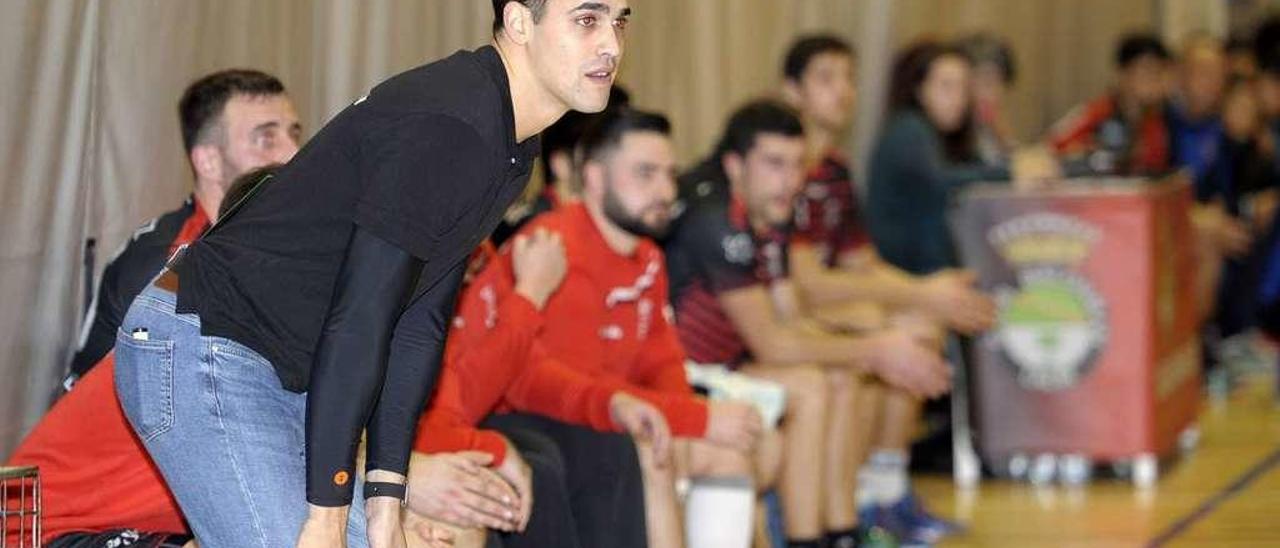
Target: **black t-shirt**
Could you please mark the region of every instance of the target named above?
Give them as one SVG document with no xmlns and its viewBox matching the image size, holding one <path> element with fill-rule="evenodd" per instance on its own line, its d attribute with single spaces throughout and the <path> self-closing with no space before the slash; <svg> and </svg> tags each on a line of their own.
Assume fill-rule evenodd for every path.
<svg viewBox="0 0 1280 548">
<path fill-rule="evenodd" d="M 278 174 L 276 180 L 189 248 L 175 268 L 180 278 L 178 311 L 199 313 L 203 334 L 233 339 L 253 349 L 271 361 L 285 388 L 299 393 L 308 389 L 313 359 L 334 291 L 335 281 L 355 224 L 424 261 L 418 287 L 432 287 L 461 262 L 493 230 L 507 207 L 523 190 L 539 146 L 536 138 L 517 144 L 509 86 L 502 60 L 491 46 L 463 52 L 390 78 L 334 118 Z"/>
<path fill-rule="evenodd" d="M 666 243 L 666 254 L 677 332 L 689 358 L 700 363 L 739 364 L 747 355 L 749 349 L 719 304 L 718 294 L 754 285 L 768 286 L 789 276 L 788 235 L 783 229 L 758 234 L 750 228 L 743 205 L 727 193 L 712 193 L 685 202 L 686 208 Z"/>
</svg>

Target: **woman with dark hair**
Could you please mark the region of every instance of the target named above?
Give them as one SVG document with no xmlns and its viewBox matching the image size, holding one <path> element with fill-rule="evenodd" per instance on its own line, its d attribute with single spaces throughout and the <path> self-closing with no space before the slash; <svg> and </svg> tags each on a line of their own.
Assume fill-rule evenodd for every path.
<svg viewBox="0 0 1280 548">
<path fill-rule="evenodd" d="M 947 211 L 954 190 L 976 181 L 1001 181 L 1010 179 L 1011 169 L 1003 165 L 985 165 L 977 161 L 973 143 L 970 78 L 972 67 L 968 57 L 956 47 L 936 42 L 921 42 L 899 55 L 891 75 L 890 116 L 872 154 L 869 171 L 868 220 L 875 245 L 885 259 L 897 266 L 914 274 L 928 274 L 954 266 L 956 261 L 946 220 Z M 1053 175 L 1056 165 L 1044 151 L 1032 150 L 1015 153 L 1013 162 L 1022 180 Z"/>
</svg>

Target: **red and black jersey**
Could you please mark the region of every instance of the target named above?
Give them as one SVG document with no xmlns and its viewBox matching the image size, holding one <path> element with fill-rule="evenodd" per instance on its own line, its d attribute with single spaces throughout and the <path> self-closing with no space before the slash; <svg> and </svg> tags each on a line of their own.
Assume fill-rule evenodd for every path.
<svg viewBox="0 0 1280 548">
<path fill-rule="evenodd" d="M 1081 157 L 1087 160 L 1089 168 L 1096 171 L 1126 175 L 1157 175 L 1168 171 L 1172 166 L 1173 148 L 1168 109 L 1164 107 L 1147 109 L 1136 122 L 1128 119 L 1122 113 L 1114 96 L 1106 95 L 1074 109 L 1051 128 L 1049 142 L 1058 154 L 1069 157 Z"/>
<path fill-rule="evenodd" d="M 147 222 L 137 229 L 123 248 L 105 267 L 94 295 L 93 302 L 81 333 L 79 347 L 72 361 L 67 387 L 76 379 L 83 376 L 113 349 L 117 330 L 133 300 L 162 269 L 167 260 L 178 247 L 190 243 L 201 236 L 211 224 L 202 207 L 191 197 L 179 208 Z"/>
<path fill-rule="evenodd" d="M 789 234 L 781 228 L 758 234 L 749 227 L 745 206 L 736 197 L 713 193 L 700 200 L 691 201 L 667 242 L 666 253 L 672 288 L 672 302 L 675 310 L 677 332 L 688 356 L 696 362 L 737 365 L 748 357 L 748 348 L 736 328 L 720 306 L 718 294 L 755 285 L 768 286 L 789 276 Z"/>
<path fill-rule="evenodd" d="M 847 162 L 834 151 L 824 157 L 807 175 L 807 182 L 795 198 L 794 223 L 791 235 L 793 243 L 818 247 L 824 263 L 833 267 L 841 256 L 858 250 L 871 241 L 861 219 L 858 199 Z"/>
</svg>

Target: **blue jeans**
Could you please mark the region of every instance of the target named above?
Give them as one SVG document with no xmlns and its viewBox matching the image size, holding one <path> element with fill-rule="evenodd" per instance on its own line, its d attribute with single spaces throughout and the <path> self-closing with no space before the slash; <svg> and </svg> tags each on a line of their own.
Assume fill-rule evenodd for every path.
<svg viewBox="0 0 1280 548">
<path fill-rule="evenodd" d="M 149 284 L 132 304 L 117 335 L 115 381 L 122 408 L 170 488 L 202 548 L 288 548 L 294 546 L 308 513 L 305 491 L 305 421 L 306 395 L 284 390 L 271 364 L 256 352 L 232 340 L 201 335 L 198 315 L 175 313 L 176 295 Z M 350 511 L 347 540 L 351 548 L 367 547 L 362 501 L 358 496 Z M 145 337 L 134 334 L 146 329 Z"/>
</svg>

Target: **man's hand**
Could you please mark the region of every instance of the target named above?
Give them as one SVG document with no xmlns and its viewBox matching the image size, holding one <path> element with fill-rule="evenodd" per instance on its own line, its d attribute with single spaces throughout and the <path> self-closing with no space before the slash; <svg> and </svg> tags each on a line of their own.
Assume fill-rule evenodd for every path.
<svg viewBox="0 0 1280 548">
<path fill-rule="evenodd" d="M 887 329 L 881 332 L 866 336 L 865 342 L 870 346 L 866 363 L 868 370 L 875 373 L 881 380 L 890 385 L 901 389 L 917 397 L 935 398 L 949 391 L 951 373 L 945 361 L 935 352 L 930 351 L 917 343 L 908 332 L 900 329 Z"/>
<path fill-rule="evenodd" d="M 610 400 L 610 415 L 615 425 L 631 435 L 635 439 L 647 442 L 652 446 L 654 463 L 660 468 L 665 467 L 669 461 L 671 448 L 671 434 L 665 418 L 654 406 L 638 398 L 618 390 Z"/>
<path fill-rule="evenodd" d="M 526 528 L 531 515 L 534 498 L 532 487 L 532 471 L 517 449 L 507 440 L 504 461 L 494 472 L 506 483 L 508 488 L 513 490 L 517 498 L 516 513 L 511 525 L 515 531 L 523 532 Z"/>
<path fill-rule="evenodd" d="M 996 308 L 992 299 L 975 288 L 976 275 L 970 271 L 958 270 L 946 270 L 921 279 L 919 292 L 921 307 L 930 315 L 963 334 L 970 335 L 986 330 L 995 322 Z"/>
<path fill-rule="evenodd" d="M 1225 257 L 1238 258 L 1246 256 L 1249 252 L 1253 243 L 1253 236 L 1248 225 L 1238 219 L 1224 214 L 1217 228 L 1216 239 L 1217 245 Z"/>
<path fill-rule="evenodd" d="M 1247 254 L 1252 244 L 1252 234 L 1248 226 L 1228 213 L 1219 200 L 1209 204 L 1196 206 L 1193 210 L 1192 217 L 1193 225 L 1209 247 L 1209 251 L 1223 257 L 1239 257 Z"/>
<path fill-rule="evenodd" d="M 480 452 L 465 452 L 429 455 L 416 452 L 411 455 L 408 508 L 412 511 L 431 519 L 451 524 L 464 529 L 485 527 L 505 531 L 515 531 L 521 506 L 518 494 L 501 477 L 485 467 L 492 461 L 492 455 Z M 514 450 L 509 449 L 508 460 Z"/>
<path fill-rule="evenodd" d="M 758 411 L 749 404 L 732 401 L 708 401 L 708 423 L 705 439 L 717 445 L 741 452 L 749 452 L 754 448 L 760 437 L 763 427 L 763 421 Z"/>
<path fill-rule="evenodd" d="M 296 548 L 346 548 L 346 528 L 349 507 L 322 507 L 309 504 L 309 514 L 300 533 Z"/>
<path fill-rule="evenodd" d="M 540 310 L 551 295 L 556 291 L 563 280 L 567 271 L 567 262 L 561 237 L 558 233 L 553 233 L 539 227 L 532 235 L 519 235 L 514 240 L 512 250 L 513 269 L 516 280 L 515 291 L 528 299 Z"/>
<path fill-rule="evenodd" d="M 1053 154 L 1047 147 L 1036 146 L 1034 147 L 1025 147 L 1014 152 L 1011 159 L 1011 169 L 1014 187 L 1021 189 L 1032 189 L 1045 187 L 1048 182 L 1062 177 L 1062 170 L 1061 165 Z"/>
</svg>

